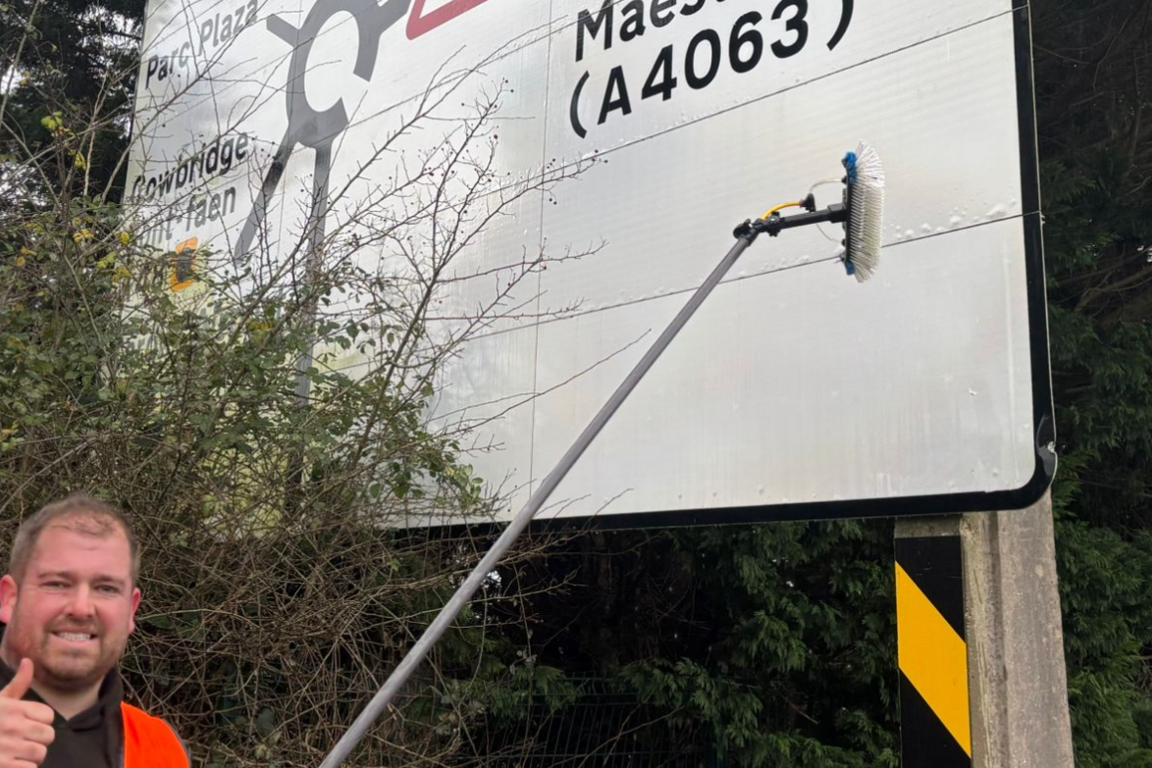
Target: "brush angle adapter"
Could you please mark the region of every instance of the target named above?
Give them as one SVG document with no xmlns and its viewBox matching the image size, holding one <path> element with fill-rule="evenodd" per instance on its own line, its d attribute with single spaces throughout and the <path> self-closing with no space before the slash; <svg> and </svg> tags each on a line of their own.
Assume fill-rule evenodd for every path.
<svg viewBox="0 0 1152 768">
<path fill-rule="evenodd" d="M 736 243 L 644 355 L 541 484 L 415 644 L 322 763 L 320 768 L 338 768 L 382 712 L 388 707 L 419 664 L 460 613 L 474 594 L 609 420 L 695 312 L 761 232 L 777 237 L 782 230 L 822 223 L 841 223 L 844 227 L 843 252 L 839 257 L 848 273 L 863 283 L 878 266 L 881 240 L 884 175 L 879 159 L 873 148 L 861 143 L 857 150 L 844 156 L 843 201 L 817 211 L 812 193 L 801 201 L 776 206 L 759 219 L 746 221 L 735 229 Z M 783 218 L 778 212 L 789 207 L 803 207 L 805 212 Z"/>
</svg>

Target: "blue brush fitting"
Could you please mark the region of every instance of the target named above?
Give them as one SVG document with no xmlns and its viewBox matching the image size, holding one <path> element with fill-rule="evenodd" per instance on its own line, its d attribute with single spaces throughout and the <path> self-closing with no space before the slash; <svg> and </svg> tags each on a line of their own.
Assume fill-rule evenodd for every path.
<svg viewBox="0 0 1152 768">
<path fill-rule="evenodd" d="M 847 174 L 846 182 L 849 186 L 857 183 L 857 153 L 849 151 L 842 162 L 846 170 Z"/>
</svg>

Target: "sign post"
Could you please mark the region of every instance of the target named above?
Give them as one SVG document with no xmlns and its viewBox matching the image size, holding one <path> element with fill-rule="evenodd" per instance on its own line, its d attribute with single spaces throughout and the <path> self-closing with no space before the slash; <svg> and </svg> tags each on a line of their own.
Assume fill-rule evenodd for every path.
<svg viewBox="0 0 1152 768">
<path fill-rule="evenodd" d="M 896 533 L 897 586 L 903 759 L 901 768 L 1072 768 L 1074 764 L 1050 496 L 1046 496 L 1025 510 L 897 520 Z"/>
</svg>

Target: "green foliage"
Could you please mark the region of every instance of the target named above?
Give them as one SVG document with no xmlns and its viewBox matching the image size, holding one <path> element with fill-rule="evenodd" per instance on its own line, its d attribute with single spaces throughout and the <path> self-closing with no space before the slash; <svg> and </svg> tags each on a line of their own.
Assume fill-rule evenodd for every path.
<svg viewBox="0 0 1152 768">
<path fill-rule="evenodd" d="M 573 540 L 569 555 L 554 555 L 548 564 L 553 575 L 580 564 L 580 579 L 559 597 L 550 592 L 534 600 L 534 613 L 546 624 L 535 633 L 552 639 L 538 651 L 550 664 L 610 675 L 616 689 L 653 708 L 684 741 L 678 749 L 689 751 L 706 743 L 728 764 L 750 766 L 896 766 L 899 746 L 895 734 L 895 640 L 891 525 L 849 521 L 682 530 L 665 534 L 599 534 Z"/>
<path fill-rule="evenodd" d="M 1127 541 L 1116 532 L 1071 519 L 1060 521 L 1058 559 L 1065 634 L 1065 651 L 1069 669 L 1069 692 L 1079 765 L 1128 766 L 1149 758 L 1147 712 L 1152 702 L 1147 692 L 1146 660 L 1142 660 L 1148 644 L 1148 629 L 1152 624 L 1152 602 L 1147 595 L 1147 585 L 1152 577 L 1152 536 L 1146 530 Z"/>
<path fill-rule="evenodd" d="M 1061 458 L 1054 492 L 1061 594 L 1077 765 L 1092 768 L 1147 765 L 1151 759 L 1147 711 L 1152 704 L 1152 612 L 1149 499 L 1152 495 L 1152 272 L 1147 246 L 1152 242 L 1152 132 L 1149 127 L 1148 46 L 1149 6 L 1135 0 L 1045 2 L 1034 3 L 1037 84 L 1053 377 Z"/>
<path fill-rule="evenodd" d="M 249 274 L 222 275 L 204 268 L 190 297 L 171 291 L 172 256 L 136 244 L 115 207 L 90 198 L 5 210 L 0 235 L 0 520 L 9 536 L 16 523 L 47 501 L 81 489 L 121 505 L 135 520 L 146 553 L 142 577 L 147 597 L 125 671 L 136 698 L 162 705 L 203 759 L 311 765 L 335 738 L 317 740 L 316 711 L 328 732 L 356 714 L 377 679 L 454 587 L 449 575 L 484 542 L 437 541 L 394 528 L 409 514 L 485 515 L 489 506 L 468 466 L 457 459 L 453 436 L 429 433 L 423 418 L 430 391 L 428 375 L 396 374 L 396 357 L 372 352 L 384 344 L 381 328 L 398 320 L 389 306 L 369 307 L 357 322 L 316 318 L 311 312 L 341 288 L 373 279 L 341 261 L 313 278 L 312 292 L 295 290 L 296 279 L 254 293 L 238 290 Z M 483 641 L 492 660 L 515 653 L 483 620 L 474 619 L 445 647 L 445 676 L 502 692 L 482 705 L 513 715 L 522 691 L 553 681 L 547 669 L 479 664 L 452 649 Z M 409 732 L 401 741 L 439 755 L 456 749 L 454 735 L 473 719 L 471 711 L 454 707 L 453 733 Z M 376 365 L 355 377 L 332 366 L 348 349 Z M 316 364 L 298 373 L 300 355 L 315 346 Z M 308 400 L 298 394 L 301 376 L 308 385 Z"/>
</svg>

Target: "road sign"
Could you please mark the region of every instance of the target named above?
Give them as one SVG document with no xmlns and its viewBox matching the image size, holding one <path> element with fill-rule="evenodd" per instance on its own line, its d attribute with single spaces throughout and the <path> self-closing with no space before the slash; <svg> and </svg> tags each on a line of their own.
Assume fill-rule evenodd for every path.
<svg viewBox="0 0 1152 768">
<path fill-rule="evenodd" d="M 911 0 L 869 4 L 799 0 L 603 0 L 386 0 L 150 3 L 128 197 L 154 215 L 149 241 L 167 250 L 195 236 L 201 250 L 242 263 L 258 245 L 279 254 L 300 246 L 314 194 L 351 200 L 395 179 L 398 170 L 448 129 L 420 131 L 377 154 L 434 82 L 454 82 L 453 106 L 499 87 L 494 169 L 509 187 L 588 162 L 578 178 L 516 200 L 451 267 L 432 332 L 444 334 L 498 295 L 513 312 L 484 326 L 440 373 L 429 421 L 436 428 L 473 427 L 477 474 L 510 491 L 515 511 L 730 245 L 733 225 L 841 175 L 839 160 L 863 138 L 882 155 L 887 175 L 885 246 L 878 274 L 862 286 L 842 273 L 838 232 L 811 228 L 757 241 L 670 348 L 557 490 L 543 517 L 594 517 L 610 526 L 1015 509 L 1036 500 L 1051 481 L 1054 459 L 1027 12 L 1004 0 L 939 3 L 930 12 Z M 498 279 L 542 248 L 554 254 L 604 244 L 586 258 L 557 260 L 510 289 Z M 355 231 L 363 211 L 334 202 L 323 211 L 327 230 Z M 835 202 L 840 190 L 834 185 L 815 189 L 819 204 Z M 374 255 L 387 265 L 395 257 L 383 245 Z"/>
</svg>

